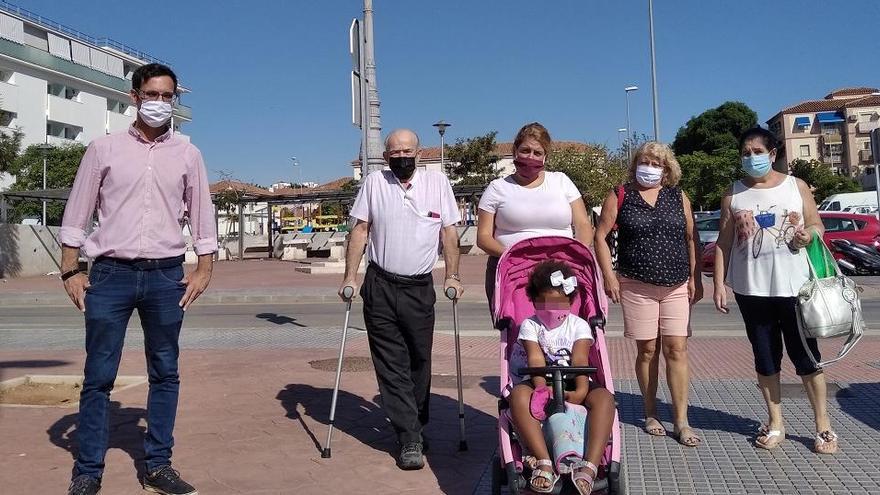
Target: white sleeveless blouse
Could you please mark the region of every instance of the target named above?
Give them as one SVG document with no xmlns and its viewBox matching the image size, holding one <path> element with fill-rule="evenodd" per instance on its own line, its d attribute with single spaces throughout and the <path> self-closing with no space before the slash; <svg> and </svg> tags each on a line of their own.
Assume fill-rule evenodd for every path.
<svg viewBox="0 0 880 495">
<path fill-rule="evenodd" d="M 734 183 L 730 211 L 735 228 L 726 281 L 735 293 L 746 295 L 773 297 L 795 297 L 809 277 L 808 259 L 804 249 L 792 252 L 788 245 L 793 236 L 797 226 L 803 226 L 803 202 L 795 177 L 789 176 L 780 185 L 766 189 L 749 188 L 741 181 Z"/>
</svg>

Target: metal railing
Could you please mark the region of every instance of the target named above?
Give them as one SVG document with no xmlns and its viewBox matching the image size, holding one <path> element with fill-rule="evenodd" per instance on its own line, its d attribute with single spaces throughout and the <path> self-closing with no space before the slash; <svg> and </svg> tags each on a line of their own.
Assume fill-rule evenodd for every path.
<svg viewBox="0 0 880 495">
<path fill-rule="evenodd" d="M 93 45 L 99 47 L 105 47 L 113 49 L 146 62 L 159 63 L 170 66 L 170 64 L 162 60 L 110 38 L 98 38 L 69 27 L 18 6 L 4 0 L 0 0 L 0 9 L 12 13 L 46 28 L 61 32 L 73 38 Z"/>
</svg>

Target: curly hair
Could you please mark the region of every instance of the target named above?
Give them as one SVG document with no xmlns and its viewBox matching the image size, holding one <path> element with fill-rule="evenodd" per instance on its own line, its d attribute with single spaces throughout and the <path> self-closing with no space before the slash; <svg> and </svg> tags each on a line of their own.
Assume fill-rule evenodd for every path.
<svg viewBox="0 0 880 495">
<path fill-rule="evenodd" d="M 638 165 L 643 158 L 654 158 L 662 164 L 664 169 L 663 180 L 662 178 L 663 185 L 670 187 L 675 187 L 681 179 L 682 174 L 680 166 L 676 158 L 674 153 L 668 145 L 655 141 L 649 141 L 642 144 L 635 152 L 631 161 L 628 173 L 628 181 L 635 184 L 636 178 L 636 170 Z"/>
<path fill-rule="evenodd" d="M 571 268 L 567 264 L 557 261 L 550 260 L 539 263 L 535 266 L 530 276 L 526 289 L 526 293 L 529 299 L 533 302 L 542 294 L 549 290 L 555 290 L 564 295 L 562 286 L 553 286 L 551 282 L 551 274 L 557 271 L 561 272 L 564 278 L 570 277 L 574 274 Z M 570 302 L 574 299 L 575 292 L 567 295 Z"/>
</svg>

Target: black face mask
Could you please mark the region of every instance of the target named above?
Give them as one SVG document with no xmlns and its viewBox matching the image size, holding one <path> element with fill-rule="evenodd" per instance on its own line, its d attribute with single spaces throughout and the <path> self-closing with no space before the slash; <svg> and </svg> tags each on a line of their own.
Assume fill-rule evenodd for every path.
<svg viewBox="0 0 880 495">
<path fill-rule="evenodd" d="M 415 157 L 389 157 L 389 166 L 393 174 L 401 181 L 409 180 L 414 173 L 416 164 Z"/>
</svg>

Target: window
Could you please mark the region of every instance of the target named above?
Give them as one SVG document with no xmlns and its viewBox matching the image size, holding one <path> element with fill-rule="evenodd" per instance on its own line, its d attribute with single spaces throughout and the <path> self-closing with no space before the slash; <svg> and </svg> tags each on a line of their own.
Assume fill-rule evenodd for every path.
<svg viewBox="0 0 880 495">
<path fill-rule="evenodd" d="M 822 217 L 822 221 L 826 232 L 832 232 L 853 231 L 858 230 L 855 221 L 845 218 L 836 218 Z"/>
<path fill-rule="evenodd" d="M 860 113 L 858 116 L 858 122 L 861 123 L 866 123 L 870 122 L 872 118 L 872 114 L 870 113 Z"/>
<path fill-rule="evenodd" d="M 697 223 L 697 227 L 698 231 L 719 231 L 719 219 L 710 219 L 708 220 L 704 220 Z"/>
<path fill-rule="evenodd" d="M 79 90 L 66 85 L 54 83 L 50 83 L 47 87 L 47 93 L 56 97 L 63 98 L 68 100 L 79 101 Z"/>
<path fill-rule="evenodd" d="M 14 120 L 17 116 L 17 113 L 1 110 L 0 111 L 0 126 L 7 127 L 12 127 Z"/>
<path fill-rule="evenodd" d="M 125 115 L 129 107 L 129 105 L 117 100 L 111 99 L 107 99 L 107 109 L 108 111 Z"/>
<path fill-rule="evenodd" d="M 800 145 L 800 156 L 803 157 L 810 157 L 810 147 L 807 143 L 807 145 Z"/>
<path fill-rule="evenodd" d="M 855 223 L 857 227 L 858 230 L 860 230 L 864 229 L 868 222 L 860 220 L 856 220 Z M 866 211 L 862 213 L 870 213 Z"/>
</svg>

